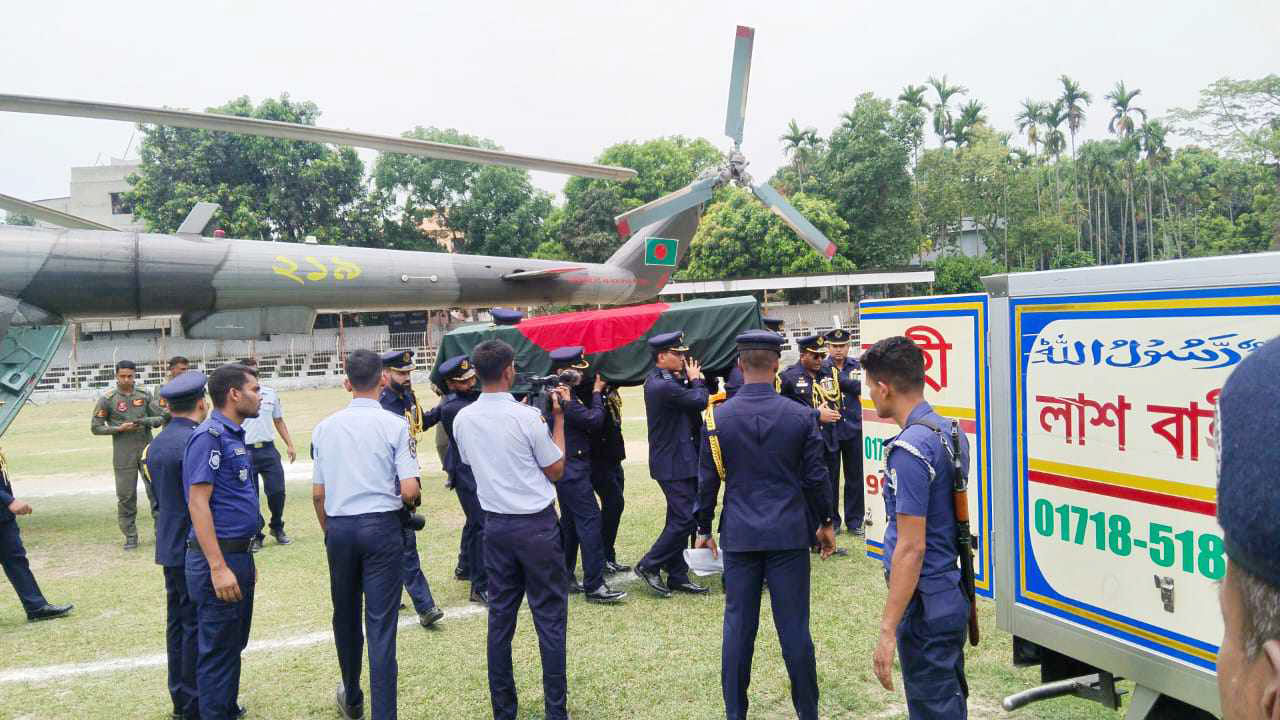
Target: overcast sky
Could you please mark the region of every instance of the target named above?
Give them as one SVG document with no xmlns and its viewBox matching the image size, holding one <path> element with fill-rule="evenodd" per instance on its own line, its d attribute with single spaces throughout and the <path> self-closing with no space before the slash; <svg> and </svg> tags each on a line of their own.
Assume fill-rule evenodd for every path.
<svg viewBox="0 0 1280 720">
<path fill-rule="evenodd" d="M 757 28 L 744 146 L 756 177 L 766 177 L 784 161 L 779 136 L 790 118 L 828 133 L 859 92 L 895 97 L 903 86 L 943 72 L 986 105 L 993 126 L 1010 131 L 1021 99 L 1056 97 L 1059 74 L 1068 73 L 1094 95 L 1083 137 L 1103 137 L 1109 115 L 1102 97 L 1118 79 L 1143 91 L 1136 102 L 1157 117 L 1171 107 L 1193 105 L 1201 88 L 1219 77 L 1256 78 L 1280 70 L 1280 0 L 1210 0 L 1026 2 L 885 0 L 848 2 L 527 2 L 152 2 L 8 2 L 0 25 L 0 92 L 202 109 L 246 93 L 256 101 L 283 91 L 321 106 L 321 125 L 397 134 L 416 125 L 450 127 L 492 138 L 508 150 L 586 161 L 614 142 L 673 134 L 700 135 L 727 149 L 723 126 L 735 24 Z M 134 129 L 123 122 L 0 114 L 0 192 L 35 199 L 68 194 L 69 166 L 93 164 L 124 153 Z M 537 184 L 555 192 L 564 184 L 561 176 L 535 174 Z"/>
</svg>

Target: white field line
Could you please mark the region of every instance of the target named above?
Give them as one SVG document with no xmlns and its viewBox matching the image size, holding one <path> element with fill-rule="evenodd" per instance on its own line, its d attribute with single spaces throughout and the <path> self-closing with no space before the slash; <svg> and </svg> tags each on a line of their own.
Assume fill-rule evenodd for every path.
<svg viewBox="0 0 1280 720">
<path fill-rule="evenodd" d="M 79 676 L 103 674 L 155 667 L 167 666 L 167 654 L 149 654 L 82 663 L 72 663 L 23 668 L 0 671 L 0 684 L 45 682 L 69 680 Z M 250 642 L 244 653 L 269 652 L 307 647 L 333 642 L 333 635 L 331 629 L 289 637 Z M 445 608 L 445 617 L 441 622 L 462 620 L 487 614 L 487 607 L 477 604 Z M 415 613 L 398 620 L 398 629 L 418 625 L 418 617 Z M 614 578 L 612 585 L 627 584 L 637 579 L 633 572 Z M 522 611 L 527 609 L 527 600 L 522 606 Z"/>
</svg>

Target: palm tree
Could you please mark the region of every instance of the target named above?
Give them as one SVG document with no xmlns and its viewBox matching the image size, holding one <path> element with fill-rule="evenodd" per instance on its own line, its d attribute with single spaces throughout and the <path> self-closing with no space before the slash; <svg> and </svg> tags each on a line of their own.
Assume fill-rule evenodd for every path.
<svg viewBox="0 0 1280 720">
<path fill-rule="evenodd" d="M 1046 152 L 1054 158 L 1054 172 L 1055 194 L 1057 208 L 1061 213 L 1061 194 L 1058 173 L 1058 162 L 1062 153 L 1066 148 L 1066 140 L 1061 127 L 1067 119 L 1065 108 L 1060 99 L 1050 104 L 1042 117 L 1045 125 L 1045 135 L 1043 139 Z"/>
<path fill-rule="evenodd" d="M 787 131 L 779 138 L 784 144 L 784 155 L 790 155 L 799 183 L 799 190 L 803 193 L 803 185 L 807 162 L 812 156 L 812 153 L 820 146 L 821 140 L 815 128 L 809 128 L 801 129 L 793 118 L 787 126 Z"/>
<path fill-rule="evenodd" d="M 1111 103 L 1113 114 L 1108 126 L 1109 131 L 1121 137 L 1126 159 L 1127 179 L 1126 193 L 1132 220 L 1132 234 L 1134 245 L 1134 261 L 1138 262 L 1137 229 L 1136 211 L 1133 200 L 1133 173 L 1134 158 L 1139 150 L 1137 143 L 1132 141 L 1136 125 L 1133 118 L 1134 113 L 1140 115 L 1144 124 L 1148 118 L 1145 109 L 1132 104 L 1135 97 L 1141 93 L 1141 89 L 1128 90 L 1123 81 L 1118 81 L 1111 92 L 1106 95 L 1106 99 Z"/>
<path fill-rule="evenodd" d="M 1047 103 L 1026 98 L 1022 102 L 1022 110 L 1015 118 L 1018 130 L 1026 133 L 1028 143 L 1034 152 L 1038 154 L 1038 148 L 1041 141 L 1040 128 L 1046 111 L 1048 107 Z"/>
<path fill-rule="evenodd" d="M 1063 88 L 1061 99 L 1067 115 L 1067 121 L 1071 139 L 1072 156 L 1074 161 L 1076 156 L 1075 145 L 1075 138 L 1085 117 L 1084 106 L 1091 104 L 1091 94 L 1081 88 L 1080 84 L 1064 74 L 1060 78 Z"/>
<path fill-rule="evenodd" d="M 975 99 L 971 99 L 960 108 L 960 117 L 954 120 L 951 139 L 958 148 L 971 142 L 973 138 L 973 130 L 978 125 L 986 123 L 987 119 L 983 113 L 984 107 L 983 103 Z"/>
<path fill-rule="evenodd" d="M 913 128 L 923 129 L 924 124 L 924 114 L 929 106 L 925 98 L 927 87 L 923 85 L 914 85 L 908 84 L 896 99 L 910 110 L 914 123 Z M 918 154 L 922 140 L 913 136 L 911 141 L 912 163 L 913 169 L 918 163 Z"/>
<path fill-rule="evenodd" d="M 935 76 L 930 76 L 926 83 L 933 88 L 938 98 L 937 102 L 932 106 L 933 114 L 933 127 L 940 140 L 940 146 L 945 146 L 952 133 L 953 118 L 948 103 L 953 96 L 966 94 L 969 90 L 961 85 L 950 85 L 945 74 L 940 79 Z"/>
<path fill-rule="evenodd" d="M 1142 146 L 1145 156 L 1144 158 L 1148 169 L 1147 176 L 1147 207 L 1149 252 L 1154 256 L 1152 228 L 1153 209 L 1152 194 L 1152 176 L 1159 174 L 1164 192 L 1164 214 L 1167 221 L 1168 213 L 1168 202 L 1167 181 L 1165 181 L 1163 169 L 1171 160 L 1171 151 L 1166 141 L 1167 129 L 1159 120 L 1151 120 L 1143 124 L 1140 133 Z"/>
</svg>

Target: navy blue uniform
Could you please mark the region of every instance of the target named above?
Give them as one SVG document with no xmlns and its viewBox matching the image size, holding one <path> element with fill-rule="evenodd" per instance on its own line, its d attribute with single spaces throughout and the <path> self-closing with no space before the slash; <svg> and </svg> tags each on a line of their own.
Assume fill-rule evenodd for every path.
<svg viewBox="0 0 1280 720">
<path fill-rule="evenodd" d="M 964 649 L 969 611 L 968 601 L 961 588 L 953 497 L 954 469 L 949 453 L 938 434 L 919 422 L 926 421 L 948 433 L 952 422 L 937 415 L 927 401 L 919 403 L 909 415 L 904 431 L 884 443 L 886 472 L 883 493 L 888 524 L 885 532 L 883 562 L 888 573 L 898 538 L 897 514 L 925 517 L 926 543 L 919 581 L 897 629 L 897 640 L 909 713 L 912 719 L 966 718 L 967 683 L 964 676 Z M 967 464 L 967 442 L 961 433 L 962 454 Z"/>
<path fill-rule="evenodd" d="M 860 367 L 855 359 L 848 357 L 840 368 L 836 368 L 830 358 L 824 360 L 822 368 L 824 376 L 830 375 L 834 369 L 841 384 L 841 420 L 835 424 L 835 436 L 838 444 L 837 455 L 837 468 L 843 466 L 844 482 L 843 522 L 847 529 L 855 530 L 861 527 L 865 514 L 863 487 L 863 463 L 861 383 L 855 376 Z M 835 527 L 840 527 L 839 473 L 831 476 L 832 504 L 837 514 L 834 519 Z"/>
<path fill-rule="evenodd" d="M 780 394 L 808 408 L 816 408 L 814 401 L 815 385 L 819 383 L 835 386 L 836 380 L 829 368 L 815 378 L 798 362 L 779 373 L 779 386 Z M 819 431 L 823 441 L 825 462 L 827 466 L 829 482 L 832 486 L 830 492 L 832 497 L 833 527 L 840 528 L 841 520 L 835 500 L 838 496 L 839 458 L 840 446 L 837 432 L 840 421 L 832 423 L 819 423 Z M 860 393 L 860 385 L 858 381 L 840 377 L 839 384 L 842 394 Z"/>
<path fill-rule="evenodd" d="M 664 529 L 649 551 L 637 565 L 637 569 L 652 571 L 667 570 L 669 584 L 688 583 L 688 567 L 682 556 L 687 540 L 694 529 L 693 507 L 697 490 L 698 447 L 695 433 L 698 429 L 691 418 L 707 407 L 709 394 L 702 380 L 693 380 L 687 385 L 668 371 L 656 367 L 647 377 L 644 387 L 648 430 L 650 474 L 659 484 L 665 496 L 667 509 Z"/>
<path fill-rule="evenodd" d="M 462 547 L 473 594 L 487 592 L 487 573 L 484 549 L 486 514 L 481 507 L 477 494 L 476 481 L 470 466 L 461 460 L 453 432 L 453 422 L 459 412 L 477 399 L 480 393 L 474 391 L 467 393 L 450 392 L 442 403 L 440 417 L 450 442 L 447 454 L 446 470 L 466 517 L 462 533 Z"/>
<path fill-rule="evenodd" d="M 740 389 L 744 384 L 744 377 L 741 368 L 737 365 L 735 360 L 735 363 L 726 377 L 724 384 L 726 399 L 732 398 Z"/>
<path fill-rule="evenodd" d="M 436 606 L 429 584 L 422 570 L 414 529 L 401 526 L 399 530 L 404 545 L 401 560 L 402 582 L 410 597 L 416 611 L 421 615 Z M 435 426 L 440 419 L 440 405 L 428 413 L 422 410 L 413 391 L 398 393 L 388 387 L 382 390 L 378 401 L 382 408 L 406 419 L 409 423 L 411 436 L 416 444 L 417 436 L 414 431 L 422 432 Z M 415 418 L 418 424 L 415 428 Z"/>
<path fill-rule="evenodd" d="M 190 534 L 185 566 L 188 591 L 196 607 L 198 630 L 197 677 L 200 717 L 204 720 L 229 720 L 236 717 L 242 653 L 247 644 L 251 626 L 256 576 L 256 568 L 248 546 L 260 527 L 258 490 L 251 476 L 252 468 L 242 428 L 215 409 L 206 421 L 197 427 L 188 442 L 183 459 L 183 479 L 186 501 L 190 499 L 190 486 L 197 484 L 211 484 L 212 492 L 209 503 L 216 535 L 227 567 L 234 573 L 242 594 L 241 601 L 229 603 L 218 598 L 213 588 L 208 561 L 196 542 L 193 528 Z"/>
<path fill-rule="evenodd" d="M 727 717 L 731 720 L 746 719 L 748 712 L 747 694 L 759 618 L 762 583 L 768 581 L 775 624 L 791 684 L 794 709 L 802 720 L 816 720 L 818 699 L 815 654 L 809 628 L 810 582 L 810 546 L 814 544 L 813 518 L 826 519 L 832 515 L 824 450 L 814 412 L 777 395 L 769 384 L 746 384 L 731 398 L 714 410 L 715 426 L 726 476 L 724 507 L 720 522 L 720 545 L 724 555 L 725 606 L 722 653 L 722 685 Z M 721 482 L 708 435 L 704 431 L 700 456 L 697 515 L 699 534 L 709 536 Z"/>
<path fill-rule="evenodd" d="M 44 607 L 47 603 L 31 571 L 21 539 L 19 528 L 16 518 L 9 508 L 15 499 L 8 475 L 3 455 L 0 455 L 0 563 L 29 617 L 36 610 Z"/>
<path fill-rule="evenodd" d="M 608 562 L 617 563 L 615 544 L 625 503 L 624 496 L 625 478 L 622 463 L 626 456 L 624 439 L 622 434 L 621 399 L 616 388 L 608 386 L 603 397 L 604 413 L 600 429 L 590 436 L 592 485 L 600 500 L 601 512 L 601 537 L 604 555 Z"/>
<path fill-rule="evenodd" d="M 173 417 L 143 453 L 144 468 L 153 489 L 156 505 L 156 538 L 155 563 L 162 566 L 167 600 L 166 621 L 166 647 L 168 662 L 168 686 L 175 714 L 190 717 L 198 716 L 198 698 L 196 680 L 197 634 L 196 609 L 189 592 L 186 579 L 187 542 L 191 527 L 183 478 L 183 461 L 187 445 L 197 426 L 196 422 L 184 417 Z"/>
<path fill-rule="evenodd" d="M 570 401 L 564 409 L 565 461 L 564 473 L 555 488 L 560 506 L 566 568 L 571 578 L 576 568 L 578 549 L 581 545 L 583 564 L 583 586 L 586 592 L 591 593 L 602 585 L 605 559 L 601 534 L 601 515 L 591 482 L 592 475 L 590 439 L 591 433 L 598 433 L 602 427 L 605 415 L 601 393 L 592 392 L 583 399 L 584 392 L 572 392 Z"/>
</svg>

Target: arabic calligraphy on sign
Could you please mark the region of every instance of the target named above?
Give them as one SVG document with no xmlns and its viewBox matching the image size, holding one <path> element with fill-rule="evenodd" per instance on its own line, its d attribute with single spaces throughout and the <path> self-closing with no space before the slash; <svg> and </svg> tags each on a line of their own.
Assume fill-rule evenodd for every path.
<svg viewBox="0 0 1280 720">
<path fill-rule="evenodd" d="M 1233 332 L 1229 332 L 1211 336 L 1185 338 L 1180 340 L 1161 338 L 1122 338 L 1107 340 L 1099 338 L 1071 338 L 1061 332 L 1054 337 L 1040 337 L 1031 351 L 1031 364 L 1114 367 L 1119 368 L 1149 368 L 1162 363 L 1179 363 L 1192 369 L 1216 369 L 1234 366 L 1264 343 L 1254 338 Z"/>
</svg>

